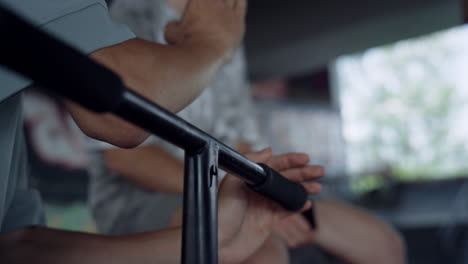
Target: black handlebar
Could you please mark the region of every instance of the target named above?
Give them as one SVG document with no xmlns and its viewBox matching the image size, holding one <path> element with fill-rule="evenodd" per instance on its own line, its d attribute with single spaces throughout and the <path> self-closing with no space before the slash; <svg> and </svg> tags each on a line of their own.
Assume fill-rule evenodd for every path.
<svg viewBox="0 0 468 264">
<path fill-rule="evenodd" d="M 117 74 L 98 64 L 71 47 L 34 27 L 8 10 L 0 7 L 0 35 L 9 37 L 0 40 L 0 63 L 29 78 L 49 90 L 57 93 L 95 112 L 111 112 L 186 150 L 194 149 L 210 142 L 214 142 L 219 145 L 219 164 L 223 169 L 244 179 L 252 189 L 276 201 L 289 210 L 297 210 L 303 207 L 307 199 L 307 194 L 302 185 L 289 181 L 266 165 L 257 165 L 235 151 L 194 126 L 124 87 L 123 83 Z"/>
</svg>

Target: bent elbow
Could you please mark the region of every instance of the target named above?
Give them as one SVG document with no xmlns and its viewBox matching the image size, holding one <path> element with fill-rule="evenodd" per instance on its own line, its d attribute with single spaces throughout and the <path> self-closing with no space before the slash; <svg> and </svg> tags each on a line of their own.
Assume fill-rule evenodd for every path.
<svg viewBox="0 0 468 264">
<path fill-rule="evenodd" d="M 107 133 L 94 133 L 97 131 L 82 131 L 88 136 L 94 139 L 108 143 L 115 146 L 119 148 L 131 149 L 137 147 L 145 141 L 149 137 L 149 133 L 145 131 L 135 127 L 134 128 L 118 130 L 119 131 L 110 131 Z"/>
<path fill-rule="evenodd" d="M 78 105 L 71 102 L 66 102 L 66 105 L 71 115 L 75 122 L 85 135 L 91 138 L 108 143 L 120 148 L 132 148 L 136 147 L 145 141 L 149 137 L 149 133 L 140 128 L 137 127 L 111 114 L 98 114 L 85 109 Z"/>
<path fill-rule="evenodd" d="M 149 135 L 148 133 L 144 133 L 144 134 L 134 137 L 125 138 L 117 139 L 115 142 L 111 143 L 111 144 L 120 148 L 122 148 L 129 149 L 138 147 L 141 144 L 147 139 Z"/>
</svg>

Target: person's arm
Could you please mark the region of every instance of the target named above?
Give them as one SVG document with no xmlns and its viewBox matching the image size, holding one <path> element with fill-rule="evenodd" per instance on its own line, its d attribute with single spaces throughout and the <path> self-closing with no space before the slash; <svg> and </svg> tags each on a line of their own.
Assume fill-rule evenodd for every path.
<svg viewBox="0 0 468 264">
<path fill-rule="evenodd" d="M 104 151 L 106 165 L 109 170 L 133 182 L 143 188 L 153 191 L 173 193 L 182 193 L 184 181 L 184 167 L 183 162 L 161 148 L 155 145 L 138 147 L 133 149 L 108 149 Z M 250 144 L 243 142 L 236 145 L 235 149 L 241 153 L 245 153 L 250 152 Z"/>
<path fill-rule="evenodd" d="M 191 0 L 186 8 L 181 21 L 169 25 L 166 31 L 166 38 L 171 45 L 163 45 L 139 39 L 133 39 L 114 46 L 101 49 L 91 54 L 91 58 L 118 73 L 129 88 L 141 94 L 172 112 L 177 112 L 194 100 L 210 82 L 217 72 L 240 42 L 243 36 L 246 5 L 246 0 Z M 148 133 L 125 122 L 111 115 L 100 115 L 92 113 L 73 103 L 68 102 L 67 106 L 75 120 L 84 133 L 93 138 L 126 148 L 134 147 L 142 142 L 148 137 Z"/>
<path fill-rule="evenodd" d="M 181 230 L 178 228 L 154 232 L 150 232 L 125 236 L 107 236 L 65 231 L 39 227 L 30 227 L 5 235 L 0 235 L 0 254 L 2 262 L 7 263 L 28 264 L 32 263 L 39 264 L 48 264 L 61 263 L 76 264 L 112 263 L 114 264 L 143 263 L 180 263 L 180 244 Z"/>
<path fill-rule="evenodd" d="M 298 212 L 292 212 L 286 211 L 279 205 L 256 193 L 249 189 L 243 181 L 228 174 L 222 182 L 220 187 L 219 208 L 230 209 L 226 211 L 220 210 L 219 217 L 219 227 L 223 234 L 220 238 L 220 241 L 226 241 L 226 244 L 220 243 L 225 248 L 229 248 L 223 254 L 230 263 L 242 263 L 247 260 L 259 251 L 273 234 L 273 228 L 275 224 L 288 216 Z M 310 160 L 308 155 L 298 153 L 278 156 L 271 158 L 271 148 L 257 153 L 251 154 L 245 156 L 257 163 L 264 163 L 280 173 L 288 179 L 297 182 L 301 182 L 309 194 L 318 194 L 321 190 L 321 184 L 310 181 L 321 177 L 324 173 L 323 168 L 319 166 L 307 166 Z M 225 212 L 240 212 L 244 213 L 241 223 L 238 219 L 239 215 L 234 216 L 234 214 Z M 301 211 L 306 210 L 312 205 L 309 200 Z"/>
<path fill-rule="evenodd" d="M 317 226 L 317 230 L 312 230 L 304 218 L 300 215 L 295 215 L 286 219 L 276 226 L 275 230 L 285 241 L 289 247 L 294 248 L 310 243 L 314 244 L 347 263 L 354 264 L 372 264 L 376 263 L 389 264 L 396 264 L 405 263 L 405 249 L 403 240 L 395 230 L 380 220 L 359 208 L 332 201 L 327 201 L 321 200 L 314 203 Z"/>
<path fill-rule="evenodd" d="M 0 255 L 2 262 L 9 263 L 27 264 L 34 263 L 40 264 L 44 263 L 51 264 L 59 263 L 80 264 L 109 263 L 162 263 L 166 264 L 180 263 L 180 254 L 181 228 L 176 228 L 154 232 L 149 232 L 124 236 L 107 236 L 55 230 L 38 227 L 31 227 L 7 234 L 0 234 Z M 220 263 L 240 263 L 244 261 L 258 250 L 272 233 L 273 222 L 290 214 L 275 203 L 255 193 L 246 187 L 245 183 L 231 175 L 220 187 L 218 220 L 219 226 L 218 238 Z M 307 155 L 298 154 L 289 154 L 271 157 L 271 149 L 250 155 L 255 162 L 263 162 L 282 173 L 286 177 L 297 182 L 314 179 L 321 176 L 322 172 L 305 165 L 308 161 Z M 303 183 L 310 194 L 316 194 L 320 189 L 317 183 L 309 183 Z"/>
<path fill-rule="evenodd" d="M 139 147 L 132 149 L 109 149 L 104 151 L 105 159 L 107 168 L 112 171 L 143 188 L 153 191 L 175 193 L 182 193 L 184 181 L 184 167 L 182 162 L 169 153 L 157 146 L 152 145 Z"/>
</svg>

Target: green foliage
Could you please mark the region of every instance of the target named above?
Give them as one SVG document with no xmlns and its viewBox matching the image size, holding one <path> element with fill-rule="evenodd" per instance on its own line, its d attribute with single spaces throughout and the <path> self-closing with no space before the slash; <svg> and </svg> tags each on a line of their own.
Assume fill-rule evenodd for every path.
<svg viewBox="0 0 468 264">
<path fill-rule="evenodd" d="M 352 179 L 350 182 L 350 188 L 352 192 L 358 195 L 364 194 L 374 190 L 376 190 L 382 187 L 383 187 L 384 182 L 380 176 L 378 175 L 366 175 L 358 178 Z"/>
<path fill-rule="evenodd" d="M 429 36 L 369 50 L 365 53 L 342 58 L 337 62 L 338 79 L 344 124 L 344 134 L 348 147 L 348 165 L 352 174 L 359 174 L 370 169 L 383 166 L 390 166 L 398 179 L 406 181 L 436 179 L 465 175 L 468 170 L 468 122 L 460 118 L 468 114 L 468 93 L 464 91 L 468 81 L 461 67 L 468 71 L 468 29 L 458 28 Z M 366 177 L 366 182 L 372 182 Z"/>
</svg>

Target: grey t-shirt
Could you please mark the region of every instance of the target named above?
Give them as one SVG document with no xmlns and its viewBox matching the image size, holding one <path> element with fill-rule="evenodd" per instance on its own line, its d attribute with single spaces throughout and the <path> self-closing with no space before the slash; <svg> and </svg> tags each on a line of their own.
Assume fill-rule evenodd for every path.
<svg viewBox="0 0 468 264">
<path fill-rule="evenodd" d="M 28 187 L 23 131 L 22 127 L 21 96 L 20 91 L 31 84 L 31 81 L 0 66 L 0 232 L 8 232 L 25 226 L 42 224 L 43 220 L 40 200 L 38 193 Z M 31 22 L 38 27 L 58 37 L 83 52 L 87 54 L 104 47 L 120 43 L 134 37 L 133 33 L 125 26 L 115 24 L 110 20 L 105 2 L 98 0 L 69 0 L 65 1 L 49 0 L 0 0 L 0 4 L 12 10 Z"/>
<path fill-rule="evenodd" d="M 1 126 L 0 133 L 0 232 L 8 232 L 24 226 L 41 224 L 43 220 L 39 197 L 36 191 L 28 189 L 27 184 L 27 167 L 24 140 L 22 126 L 21 110 L 20 106 L 21 94 L 17 94 L 12 96 L 0 103 L 0 122 Z"/>
</svg>

